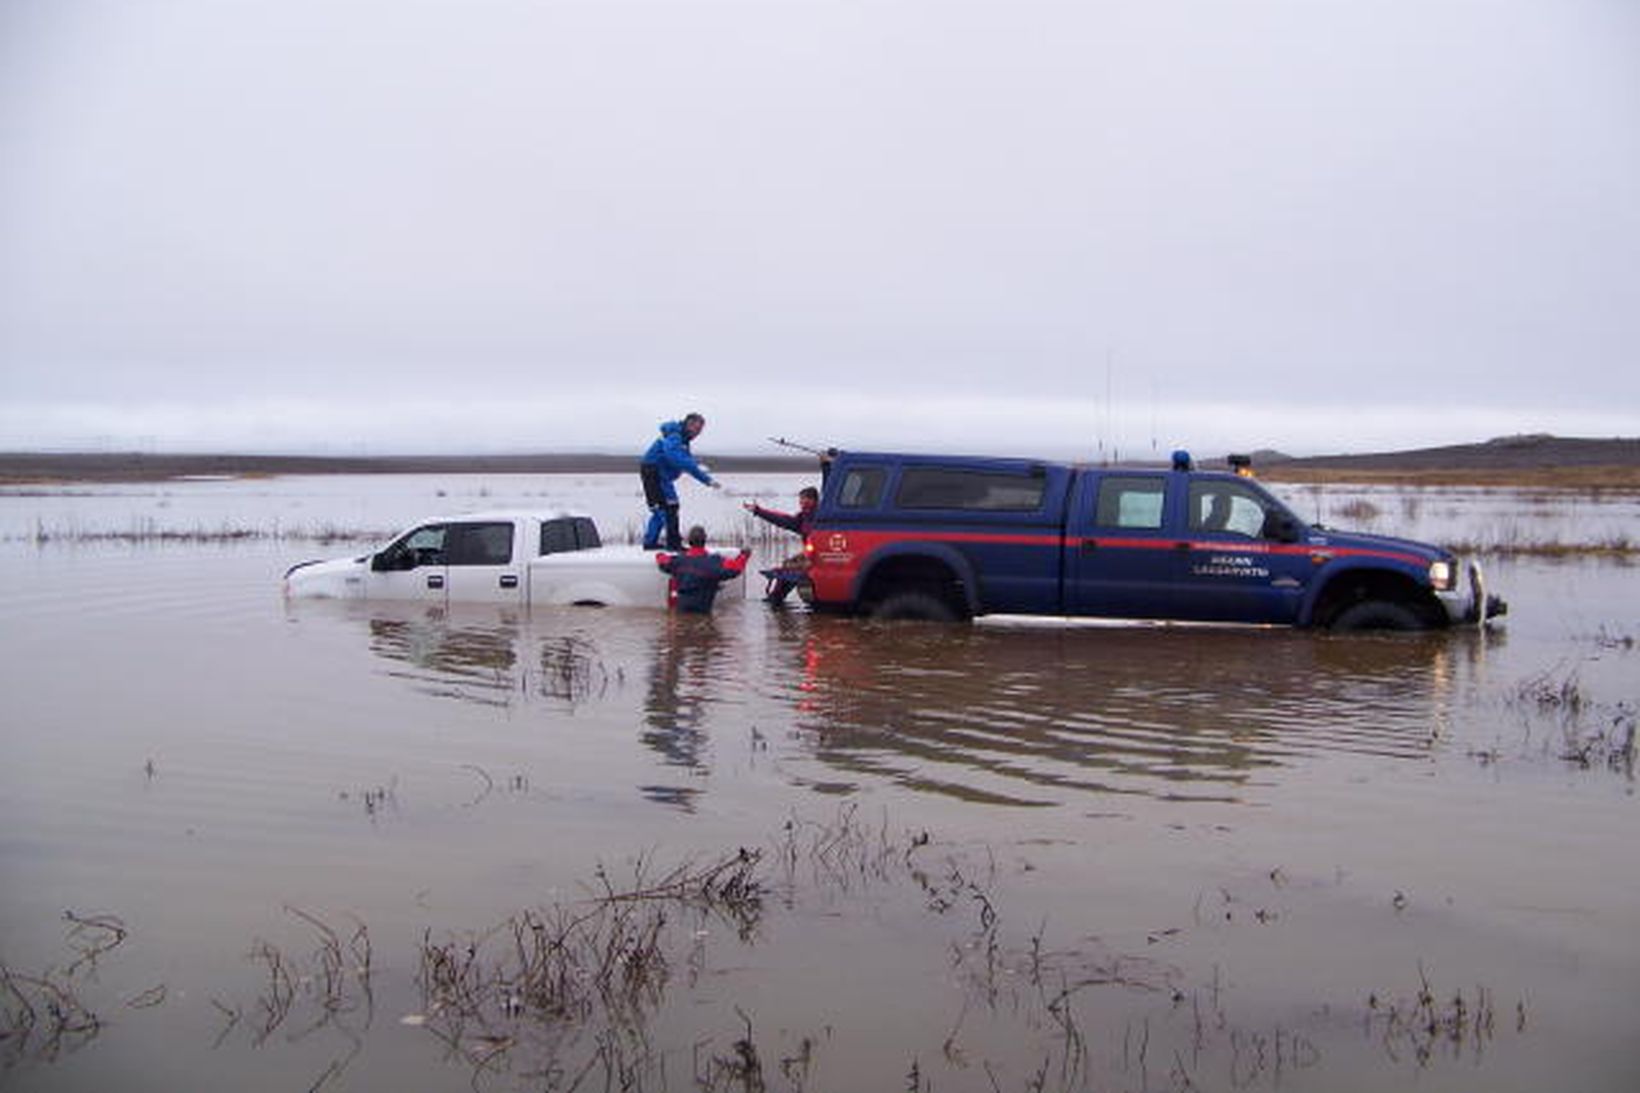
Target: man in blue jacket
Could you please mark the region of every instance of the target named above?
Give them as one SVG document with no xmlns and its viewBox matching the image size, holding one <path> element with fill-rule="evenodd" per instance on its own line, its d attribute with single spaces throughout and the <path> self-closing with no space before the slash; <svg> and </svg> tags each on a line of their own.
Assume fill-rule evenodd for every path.
<svg viewBox="0 0 1640 1093">
<path fill-rule="evenodd" d="M 680 421 L 667 421 L 659 426 L 660 435 L 641 457 L 640 474 L 650 514 L 643 541 L 644 550 L 660 549 L 663 529 L 665 533 L 665 548 L 675 553 L 684 548 L 679 526 L 679 502 L 675 483 L 680 474 L 687 473 L 709 487 L 722 488 L 704 466 L 696 462 L 690 451 L 690 443 L 704 429 L 705 419 L 698 413 L 691 412 Z"/>
</svg>

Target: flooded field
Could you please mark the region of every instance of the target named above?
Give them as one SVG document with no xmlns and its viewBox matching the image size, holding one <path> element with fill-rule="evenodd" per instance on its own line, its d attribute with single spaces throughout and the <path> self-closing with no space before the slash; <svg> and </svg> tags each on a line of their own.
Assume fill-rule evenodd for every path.
<svg viewBox="0 0 1640 1093">
<path fill-rule="evenodd" d="M 734 585 L 710 620 L 635 610 L 503 610 L 283 601 L 277 578 L 293 561 L 343 554 L 420 517 L 498 505 L 565 503 L 594 514 L 612 539 L 637 529 L 641 505 L 625 477 L 429 478 L 293 478 L 0 493 L 0 661 L 6 752 L 0 783 L 0 1086 L 30 1090 L 232 1088 L 251 1090 L 1629 1090 L 1640 1087 L 1640 871 L 1635 868 L 1634 736 L 1640 696 L 1640 572 L 1626 554 L 1526 553 L 1517 548 L 1625 544 L 1639 514 L 1633 495 L 1312 489 L 1286 494 L 1306 518 L 1480 546 L 1512 614 L 1490 633 L 1364 639 L 1274 631 L 991 621 L 965 628 L 873 624 L 772 610 Z M 802 479 L 746 476 L 725 497 L 685 494 L 685 513 L 729 540 L 747 533 L 739 501 L 787 502 Z M 766 561 L 791 543 L 759 540 Z"/>
</svg>

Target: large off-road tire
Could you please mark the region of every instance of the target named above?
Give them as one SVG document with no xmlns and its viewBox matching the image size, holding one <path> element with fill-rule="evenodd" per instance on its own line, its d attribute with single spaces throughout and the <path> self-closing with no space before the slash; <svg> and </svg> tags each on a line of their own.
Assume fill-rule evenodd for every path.
<svg viewBox="0 0 1640 1093">
<path fill-rule="evenodd" d="M 871 612 L 871 618 L 885 620 L 916 620 L 940 622 L 958 622 L 959 615 L 949 602 L 934 594 L 922 591 L 903 591 L 890 594 L 875 605 Z"/>
<path fill-rule="evenodd" d="M 1349 632 L 1372 630 L 1387 631 L 1414 631 L 1426 629 L 1426 624 L 1414 609 L 1398 603 L 1381 600 L 1367 600 L 1348 607 L 1339 613 L 1329 626 L 1332 631 Z"/>
</svg>

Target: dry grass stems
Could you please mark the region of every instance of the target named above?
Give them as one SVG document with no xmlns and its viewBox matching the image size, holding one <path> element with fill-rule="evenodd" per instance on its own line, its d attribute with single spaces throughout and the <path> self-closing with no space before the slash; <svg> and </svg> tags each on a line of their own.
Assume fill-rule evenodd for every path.
<svg viewBox="0 0 1640 1093">
<path fill-rule="evenodd" d="M 8 1068 L 25 1058 L 49 1062 L 88 1043 L 103 1029 L 103 1021 L 81 997 L 80 987 L 95 978 L 99 959 L 125 942 L 129 931 L 122 920 L 113 914 L 82 915 L 66 910 L 62 918 L 68 925 L 66 944 L 74 956 L 62 969 L 48 968 L 36 974 L 20 972 L 0 961 L 0 1065 Z M 133 1008 L 147 1008 L 161 1004 L 167 995 L 163 984 L 143 991 L 124 1003 Z"/>
<path fill-rule="evenodd" d="M 110 543 L 133 545 L 192 545 L 258 542 L 305 542 L 323 546 L 351 543 L 383 542 L 392 531 L 341 528 L 337 526 L 291 527 L 275 523 L 269 526 L 221 525 L 214 527 L 195 526 L 190 528 L 167 527 L 153 519 L 141 519 L 122 529 L 80 527 L 75 525 L 49 526 L 38 520 L 32 532 L 9 538 L 30 542 L 37 547 Z"/>
<path fill-rule="evenodd" d="M 1609 770 L 1631 780 L 1635 775 L 1637 710 L 1634 704 L 1626 701 L 1603 702 L 1590 695 L 1582 683 L 1577 667 L 1560 664 L 1524 679 L 1504 701 L 1526 725 L 1528 743 L 1536 730 L 1546 728 L 1542 750 L 1582 770 Z M 1489 761 L 1499 758 L 1496 750 L 1477 756 Z"/>
<path fill-rule="evenodd" d="M 341 1074 L 364 1047 L 364 1034 L 373 1022 L 375 1004 L 372 984 L 373 950 L 367 927 L 355 918 L 351 931 L 342 934 L 317 915 L 286 905 L 285 912 L 312 930 L 311 947 L 297 958 L 289 956 L 277 946 L 261 938 L 254 942 L 246 958 L 262 967 L 265 980 L 248 1014 L 241 1008 L 214 998 L 210 1001 L 225 1020 L 215 1044 L 223 1044 L 243 1022 L 249 1028 L 252 1046 L 263 1046 L 277 1032 L 284 1031 L 288 1040 L 301 1040 L 323 1028 L 338 1033 L 347 1046 L 341 1055 L 331 1061 L 309 1089 L 317 1090 Z M 292 1023 L 293 1015 L 306 1024 Z"/>
<path fill-rule="evenodd" d="M 606 1087 L 628 1088 L 656 1064 L 645 1034 L 649 1017 L 660 1004 L 680 956 L 671 916 L 684 911 L 730 924 L 742 939 L 751 939 L 763 912 L 764 883 L 756 876 L 763 852 L 744 848 L 707 865 L 685 864 L 655 877 L 647 857 L 636 861 L 630 882 L 618 886 L 601 866 L 586 901 L 521 912 L 482 934 L 435 941 L 430 934 L 423 938 L 419 972 L 423 1014 L 415 1015 L 457 1055 L 474 1065 L 476 1075 L 505 1070 L 516 1047 L 530 1045 L 527 1055 L 548 1060 L 541 1072 L 559 1075 L 575 1089 L 597 1068 Z M 592 1041 L 585 1058 L 572 1066 L 564 1061 L 584 1038 Z"/>
<path fill-rule="evenodd" d="M 1367 1033 L 1380 1039 L 1387 1054 L 1398 1061 L 1409 1055 L 1420 1068 L 1428 1066 L 1438 1050 L 1446 1050 L 1454 1058 L 1461 1058 L 1467 1050 L 1477 1061 L 1495 1033 L 1496 1013 L 1491 992 L 1478 985 L 1470 995 L 1460 988 L 1449 997 L 1438 997 L 1421 962 L 1418 967 L 1420 986 L 1411 997 L 1379 997 L 1376 993 L 1368 997 Z M 1526 1007 L 1523 1000 L 1516 1005 L 1516 1031 L 1526 1030 Z"/>
</svg>

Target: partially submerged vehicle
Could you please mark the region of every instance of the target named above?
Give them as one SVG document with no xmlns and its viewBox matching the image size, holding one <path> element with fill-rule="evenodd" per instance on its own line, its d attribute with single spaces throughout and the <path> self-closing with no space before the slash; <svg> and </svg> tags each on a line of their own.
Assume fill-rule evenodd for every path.
<svg viewBox="0 0 1640 1093">
<path fill-rule="evenodd" d="M 1250 477 L 1247 461 L 1232 461 L 1233 472 L 1198 471 L 1187 452 L 1176 452 L 1171 468 L 1094 467 L 1027 459 L 845 451 L 835 455 L 806 544 L 807 569 L 784 576 L 805 581 L 803 596 L 817 608 L 882 618 L 967 619 L 991 613 L 1282 625 L 1340 630 L 1418 630 L 1482 624 L 1507 612 L 1503 600 L 1489 592 L 1479 563 L 1428 543 L 1310 526 Z"/>
<path fill-rule="evenodd" d="M 605 546 L 592 518 L 567 512 L 499 511 L 431 519 L 414 525 L 377 550 L 353 558 L 299 563 L 284 573 L 284 592 L 290 597 L 548 605 L 640 606 L 662 608 L 667 605 L 667 576 L 657 568 L 653 554 L 636 546 Z"/>
</svg>

